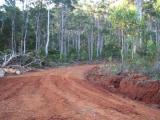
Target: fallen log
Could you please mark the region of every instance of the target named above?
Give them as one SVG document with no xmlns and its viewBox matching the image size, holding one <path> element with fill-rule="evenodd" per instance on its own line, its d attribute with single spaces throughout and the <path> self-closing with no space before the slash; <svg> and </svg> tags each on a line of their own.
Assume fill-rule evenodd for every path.
<svg viewBox="0 0 160 120">
<path fill-rule="evenodd" d="M 13 59 L 19 56 L 20 55 L 10 54 L 12 55 L 8 55 L 9 57 L 7 60 L 7 56 L 5 56 L 4 61 L 2 65 L 2 67 L 4 67 L 8 65 L 11 60 L 12 62 L 12 58 Z"/>
<path fill-rule="evenodd" d="M 0 69 L 0 77 L 4 77 L 5 76 L 5 72 L 1 67 Z"/>
<path fill-rule="evenodd" d="M 20 70 L 12 68 L 3 68 L 3 70 L 4 70 L 6 74 L 15 74 L 20 75 L 22 72 Z"/>
<path fill-rule="evenodd" d="M 27 72 L 35 70 L 34 68 L 29 67 L 25 68 L 22 66 L 17 66 L 16 64 L 16 67 L 12 67 L 14 66 L 10 67 L 8 66 L 4 68 L 0 68 L 0 77 L 3 77 L 7 74 L 12 74 L 19 75 L 24 73 Z"/>
</svg>

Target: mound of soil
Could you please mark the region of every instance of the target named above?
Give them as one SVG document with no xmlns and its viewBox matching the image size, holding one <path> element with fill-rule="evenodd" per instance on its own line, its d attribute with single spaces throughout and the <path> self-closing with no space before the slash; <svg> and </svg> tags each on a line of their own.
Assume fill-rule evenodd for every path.
<svg viewBox="0 0 160 120">
<path fill-rule="evenodd" d="M 100 68 L 99 67 L 95 67 L 95 68 L 88 72 L 87 77 L 88 80 L 97 85 L 101 86 L 106 89 L 113 92 L 118 93 L 120 93 L 130 98 L 135 100 L 142 101 L 148 104 L 157 104 L 159 107 L 160 105 L 160 80 L 152 80 L 148 77 L 141 74 L 133 73 L 122 73 L 117 75 L 113 75 L 109 74 L 107 75 L 100 72 Z"/>
</svg>

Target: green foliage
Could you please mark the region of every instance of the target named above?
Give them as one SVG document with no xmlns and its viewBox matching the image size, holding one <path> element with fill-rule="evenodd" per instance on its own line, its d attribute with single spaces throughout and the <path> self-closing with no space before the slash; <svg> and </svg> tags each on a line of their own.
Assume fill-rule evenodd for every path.
<svg viewBox="0 0 160 120">
<path fill-rule="evenodd" d="M 47 5 L 39 1 L 29 7 L 27 11 L 22 11 L 17 8 L 11 0 L 7 0 L 7 4 L 0 8 L 0 50 L 7 54 L 9 53 L 8 49 L 11 49 L 12 23 L 13 17 L 15 14 L 15 28 L 16 52 L 20 53 L 23 48 L 22 42 L 24 35 L 23 31 L 25 22 L 26 12 L 30 13 L 29 14 L 28 31 L 26 38 L 26 42 L 27 52 L 32 52 L 35 57 L 42 60 L 44 65 L 51 65 L 56 63 L 65 62 L 88 60 L 89 52 L 88 48 L 89 46 L 88 39 L 91 43 L 90 35 L 93 31 L 93 60 L 102 58 L 109 60 L 110 62 L 116 59 L 120 60 L 122 56 L 121 52 L 123 48 L 124 64 L 125 62 L 124 69 L 145 71 L 145 69 L 150 70 L 150 68 L 159 57 L 160 53 L 159 49 L 160 45 L 159 40 L 159 33 L 160 29 L 156 26 L 160 26 L 160 4 L 159 0 L 154 0 L 144 1 L 143 8 L 143 17 L 141 21 L 137 19 L 137 11 L 134 3 L 127 0 L 123 0 L 126 1 L 120 5 L 114 6 L 107 4 L 103 1 L 99 3 L 95 4 L 89 3 L 75 4 L 78 0 L 52 0 L 49 2 L 53 2 L 57 5 L 50 10 L 50 39 L 48 55 L 47 57 L 45 53 L 45 48 L 47 36 Z M 39 39 L 40 37 L 39 45 L 40 49 L 36 52 L 36 34 L 36 29 L 38 14 L 39 16 Z M 97 51 L 98 37 L 100 38 L 103 37 L 102 53 L 97 57 Z M 77 42 L 77 33 L 80 33 L 80 37 L 81 41 L 80 46 L 80 51 L 77 50 Z M 63 33 L 63 47 L 68 50 L 63 50 L 64 53 L 60 53 L 60 44 L 62 35 Z M 114 72 L 121 70 L 119 68 L 113 67 Z M 122 37 L 124 42 L 122 47 Z M 63 17 L 63 28 L 62 25 L 62 19 Z M 142 44 L 139 43 L 141 39 Z M 59 6 L 63 4 L 63 7 Z M 62 13 L 65 15 L 62 17 Z"/>
<path fill-rule="evenodd" d="M 119 43 L 117 42 L 119 41 L 115 42 L 117 40 L 113 39 L 112 41 L 112 38 L 108 38 L 110 39 L 106 39 L 105 46 L 104 47 L 103 56 L 107 58 L 110 57 L 118 59 L 120 58 L 120 50 L 121 48 Z"/>
<path fill-rule="evenodd" d="M 50 50 L 49 53 L 48 58 L 52 59 L 54 61 L 58 61 L 59 59 L 60 52 L 56 50 Z"/>
<path fill-rule="evenodd" d="M 146 55 L 152 59 L 154 59 L 154 58 L 156 55 L 157 49 L 156 48 L 156 44 L 151 40 L 150 40 L 148 41 L 147 42 Z"/>
</svg>

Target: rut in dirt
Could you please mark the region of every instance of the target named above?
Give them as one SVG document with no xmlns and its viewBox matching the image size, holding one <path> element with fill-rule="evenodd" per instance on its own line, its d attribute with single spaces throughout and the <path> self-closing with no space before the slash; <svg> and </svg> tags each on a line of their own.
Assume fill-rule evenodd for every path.
<svg viewBox="0 0 160 120">
<path fill-rule="evenodd" d="M 83 65 L 81 66 L 76 66 L 63 68 L 59 68 L 30 73 L 29 73 L 15 77 L 7 77 L 0 80 L 0 120 L 160 120 L 160 110 L 155 108 L 150 107 L 135 101 L 120 96 L 104 90 L 89 83 L 85 78 L 85 74 L 96 65 Z"/>
</svg>

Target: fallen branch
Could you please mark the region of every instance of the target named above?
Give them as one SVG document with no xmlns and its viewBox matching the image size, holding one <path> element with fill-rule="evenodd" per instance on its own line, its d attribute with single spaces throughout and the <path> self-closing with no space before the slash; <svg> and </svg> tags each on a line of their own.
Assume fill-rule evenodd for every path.
<svg viewBox="0 0 160 120">
<path fill-rule="evenodd" d="M 10 61 L 11 61 L 15 58 L 21 55 L 10 54 L 12 55 L 9 55 L 5 55 L 3 65 L 2 63 L 2 67 L 4 67 L 8 65 Z M 8 60 L 7 58 L 9 56 Z"/>
</svg>

